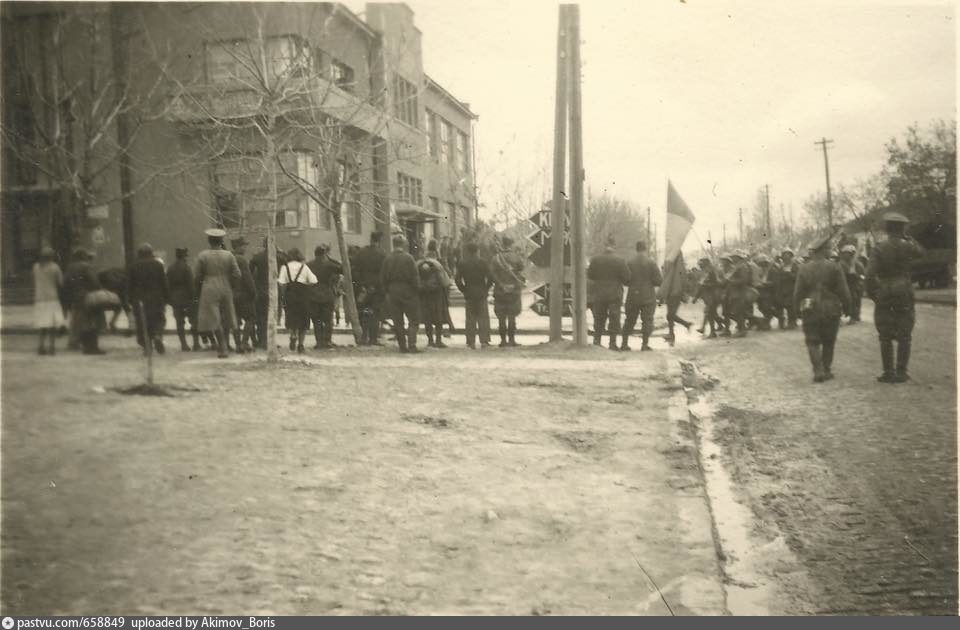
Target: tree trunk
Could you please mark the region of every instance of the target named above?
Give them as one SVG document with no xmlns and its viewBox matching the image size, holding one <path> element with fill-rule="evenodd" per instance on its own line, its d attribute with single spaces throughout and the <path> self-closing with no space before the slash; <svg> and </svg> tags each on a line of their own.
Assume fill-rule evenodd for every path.
<svg viewBox="0 0 960 630">
<path fill-rule="evenodd" d="M 267 246 L 268 292 L 266 329 L 267 361 L 272 364 L 279 361 L 279 355 L 277 349 L 277 314 L 278 292 L 277 281 L 278 277 L 274 223 L 278 206 L 278 186 L 276 169 L 271 167 L 277 159 L 275 143 L 273 136 L 273 120 L 267 124 L 266 143 L 266 158 L 265 167 L 270 167 L 272 171 L 270 182 L 270 198 L 272 202 L 273 212 L 267 216 Z"/>
<path fill-rule="evenodd" d="M 362 333 L 353 285 L 352 270 L 344 235 L 341 212 L 333 212 L 333 217 L 344 277 L 344 297 L 345 315 L 350 323 L 356 344 L 359 345 Z"/>
</svg>

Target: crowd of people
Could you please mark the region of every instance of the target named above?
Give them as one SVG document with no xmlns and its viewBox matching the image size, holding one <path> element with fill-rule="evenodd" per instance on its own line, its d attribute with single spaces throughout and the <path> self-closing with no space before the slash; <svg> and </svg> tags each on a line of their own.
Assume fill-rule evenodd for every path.
<svg viewBox="0 0 960 630">
<path fill-rule="evenodd" d="M 888 239 L 877 245 L 868 261 L 851 244 L 832 252 L 833 234 L 812 242 L 803 258 L 787 247 L 774 257 L 737 250 L 713 258 L 704 256 L 695 270 L 685 270 L 681 258 L 661 269 L 648 254 L 646 242 L 636 242 L 636 255 L 628 261 L 616 254 L 612 239 L 603 253 L 591 258 L 588 268 L 588 305 L 593 313 L 595 345 L 608 335 L 610 350 L 626 351 L 639 318 L 643 351 L 649 351 L 656 306 L 666 304 L 667 342 L 675 342 L 675 325 L 694 326 L 679 315 L 679 305 L 689 298 L 703 302 L 703 320 L 697 331 L 708 338 L 746 336 L 749 331 L 770 331 L 775 318 L 779 329 L 792 330 L 801 322 L 816 383 L 832 379 L 834 348 L 842 316 L 857 324 L 864 293 L 876 302 L 875 323 L 881 340 L 882 382 L 906 382 L 913 324 L 913 291 L 909 264 L 923 252 L 905 233 L 906 218 L 893 212 L 885 216 Z M 89 354 L 101 354 L 99 335 L 107 326 L 105 313 L 113 311 L 112 328 L 120 312 L 126 311 L 141 347 L 163 354 L 166 306 L 171 305 L 181 350 L 215 349 L 220 357 L 267 348 L 269 271 L 267 246 L 247 261 L 245 238 L 234 239 L 226 250 L 224 229 L 207 230 L 208 247 L 189 265 L 187 249 L 176 249 L 176 260 L 166 268 L 148 243 L 141 246 L 129 268 L 94 273 L 91 254 L 80 248 L 62 273 L 51 248 L 44 248 L 34 268 L 35 324 L 39 331 L 39 354 L 53 355 L 58 331 L 69 321 L 70 346 Z M 491 330 L 488 302 L 491 289 L 501 348 L 515 346 L 524 281 L 525 260 L 508 236 L 500 237 L 494 252 L 483 252 L 476 239 L 468 239 L 453 253 L 450 239 L 430 240 L 423 252 L 397 234 L 388 253 L 382 248 L 382 234 L 374 232 L 368 246 L 349 251 L 360 329 L 359 345 L 380 345 L 382 327 L 389 322 L 401 353 L 418 353 L 419 328 L 422 323 L 429 347 L 442 348 L 454 330 L 449 307 L 450 288 L 455 284 L 465 299 L 467 347 L 490 346 Z M 304 353 L 307 330 L 313 327 L 316 350 L 330 349 L 343 295 L 343 266 L 320 244 L 309 262 L 297 248 L 277 253 L 277 323 L 283 315 L 291 351 Z M 186 339 L 189 322 L 192 345 Z"/>
<path fill-rule="evenodd" d="M 887 239 L 875 247 L 870 258 L 858 256 L 856 245 L 844 244 L 838 252 L 831 248 L 835 235 L 825 235 L 811 243 L 804 257 L 795 258 L 795 252 L 787 247 L 772 259 L 768 255 L 737 250 L 712 258 L 703 256 L 695 270 L 685 271 L 681 257 L 661 270 L 647 254 L 645 242 L 636 243 L 637 255 L 628 262 L 614 252 L 614 241 L 609 241 L 605 252 L 592 258 L 587 271 L 591 286 L 590 300 L 594 321 L 594 345 L 601 345 L 604 334 L 608 334 L 610 350 L 630 351 L 629 341 L 639 315 L 641 322 L 642 351 L 649 351 L 656 305 L 666 304 L 667 341 L 675 342 L 675 324 L 690 328 L 694 325 L 678 316 L 678 307 L 688 296 L 703 303 L 703 320 L 697 331 L 708 338 L 747 336 L 749 330 L 770 331 L 775 318 L 780 330 L 793 330 L 800 320 L 816 383 L 831 380 L 835 345 L 842 316 L 852 325 L 860 321 L 862 299 L 865 294 L 875 301 L 875 323 L 880 339 L 883 371 L 877 380 L 893 384 L 907 381 L 914 315 L 911 262 L 923 254 L 919 245 L 905 234 L 906 217 L 895 212 L 884 215 Z M 622 332 L 620 326 L 621 305 L 625 311 Z M 894 359 L 893 342 L 898 343 Z"/>
</svg>

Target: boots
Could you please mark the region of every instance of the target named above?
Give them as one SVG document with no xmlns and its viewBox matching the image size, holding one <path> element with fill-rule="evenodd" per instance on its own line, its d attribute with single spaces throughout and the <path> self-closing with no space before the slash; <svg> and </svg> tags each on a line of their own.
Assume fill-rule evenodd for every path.
<svg viewBox="0 0 960 630">
<path fill-rule="evenodd" d="M 442 340 L 443 332 L 443 324 L 438 324 L 435 328 L 435 338 L 434 347 L 440 349 L 448 347 Z M 450 337 L 449 333 L 447 336 Z"/>
<path fill-rule="evenodd" d="M 218 352 L 218 358 L 228 358 L 228 345 L 226 341 L 227 336 L 222 329 L 219 329 L 214 332 L 214 336 L 217 344 Z M 291 335 L 291 340 L 294 338 Z"/>
<path fill-rule="evenodd" d="M 823 359 L 821 347 L 818 344 L 808 343 L 807 346 L 809 358 L 814 372 L 813 382 L 818 383 L 823 382 L 825 380 L 825 374 L 823 364 Z"/>
<path fill-rule="evenodd" d="M 824 380 L 830 380 L 834 378 L 831 369 L 834 352 L 834 343 L 825 343 L 822 347 L 822 362 L 824 373 Z"/>
<path fill-rule="evenodd" d="M 520 346 L 520 344 L 516 341 L 515 337 L 516 333 L 516 322 L 514 317 L 510 317 L 508 322 L 508 326 L 509 346 L 514 347 Z"/>
<path fill-rule="evenodd" d="M 901 339 L 898 343 L 897 347 L 896 362 L 896 371 L 894 381 L 898 383 L 905 382 L 909 380 L 907 369 L 909 362 L 911 350 L 911 339 Z"/>
<path fill-rule="evenodd" d="M 597 346 L 601 346 L 602 342 L 602 334 L 600 333 L 595 333 L 593 339 L 593 345 Z"/>
<path fill-rule="evenodd" d="M 632 351 L 628 343 L 629 339 L 629 335 L 625 334 L 622 337 L 620 348 L 621 351 Z"/>
<path fill-rule="evenodd" d="M 408 341 L 407 339 L 407 353 L 418 353 L 422 352 L 417 346 L 418 327 L 411 325 L 407 332 Z"/>
<path fill-rule="evenodd" d="M 894 350 L 892 340 L 881 340 L 880 345 L 883 373 L 877 377 L 877 382 L 891 383 L 895 382 L 894 365 Z"/>
<path fill-rule="evenodd" d="M 645 334 L 644 334 L 642 338 L 642 342 L 641 351 L 652 351 L 652 349 L 649 345 L 649 335 Z"/>
<path fill-rule="evenodd" d="M 608 348 L 611 350 L 616 351 L 618 350 L 617 341 L 617 335 L 612 333 L 609 337 L 609 341 Z"/>
<path fill-rule="evenodd" d="M 425 330 L 428 341 L 428 347 L 434 347 L 435 344 L 433 332 L 433 326 L 429 324 L 425 326 Z"/>
</svg>

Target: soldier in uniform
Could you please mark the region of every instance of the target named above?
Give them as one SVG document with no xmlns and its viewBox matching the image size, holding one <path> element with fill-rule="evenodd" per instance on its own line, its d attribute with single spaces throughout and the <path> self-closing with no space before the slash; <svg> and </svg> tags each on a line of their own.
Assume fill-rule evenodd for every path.
<svg viewBox="0 0 960 630">
<path fill-rule="evenodd" d="M 590 260 L 586 276 L 593 284 L 593 292 L 592 307 L 594 327 L 594 345 L 601 345 L 604 332 L 609 332 L 609 350 L 618 350 L 617 337 L 620 332 L 620 311 L 623 298 L 623 286 L 628 285 L 630 280 L 630 271 L 624 259 L 614 253 L 615 241 L 609 237 L 603 254 L 596 255 Z"/>
<path fill-rule="evenodd" d="M 716 329 L 719 323 L 718 307 L 720 302 L 722 289 L 717 271 L 709 258 L 704 257 L 698 262 L 701 270 L 700 278 L 693 301 L 704 300 L 703 322 L 698 332 L 703 335 L 708 325 L 710 330 L 708 338 L 717 338 Z"/>
<path fill-rule="evenodd" d="M 747 333 L 746 326 L 746 320 L 751 305 L 749 292 L 752 287 L 752 275 L 751 270 L 746 261 L 746 255 L 741 249 L 730 254 L 731 264 L 730 272 L 726 275 L 727 289 L 727 301 L 730 311 L 729 317 L 737 324 L 737 332 L 733 335 L 737 337 L 745 337 Z"/>
<path fill-rule="evenodd" d="M 382 345 L 379 340 L 384 294 L 384 290 L 380 282 L 380 274 L 386 254 L 381 247 L 382 236 L 381 232 L 373 232 L 370 237 L 370 244 L 358 252 L 353 270 L 356 282 L 359 287 L 357 302 L 360 315 L 362 333 L 360 345 Z"/>
<path fill-rule="evenodd" d="M 231 241 L 231 246 L 241 274 L 234 293 L 234 305 L 237 318 L 237 325 L 233 332 L 237 353 L 241 353 L 253 351 L 251 343 L 256 337 L 255 329 L 257 292 L 249 261 L 245 257 L 247 242 L 242 236 Z"/>
<path fill-rule="evenodd" d="M 625 307 L 625 318 L 620 351 L 631 351 L 628 343 L 639 314 L 642 324 L 642 351 L 650 351 L 649 339 L 653 331 L 653 320 L 656 307 L 656 290 L 663 282 L 662 274 L 656 263 L 647 254 L 647 244 L 643 241 L 637 241 L 636 247 L 637 254 L 628 262 L 629 278 L 629 283 Z"/>
<path fill-rule="evenodd" d="M 479 324 L 479 336 L 482 349 L 490 345 L 490 325 L 488 305 L 488 293 L 494 282 L 488 263 L 479 257 L 479 245 L 475 242 L 466 243 L 464 257 L 456 267 L 455 283 L 463 294 L 465 299 L 466 322 L 465 323 L 467 347 L 475 348 L 476 332 Z"/>
<path fill-rule="evenodd" d="M 834 378 L 831 369 L 841 313 L 848 307 L 850 296 L 844 275 L 839 266 L 826 258 L 831 236 L 827 235 L 816 240 L 810 247 L 810 259 L 799 269 L 794 294 L 794 304 L 802 319 L 802 327 L 809 356 L 814 373 L 813 382 L 818 383 Z"/>
<path fill-rule="evenodd" d="M 759 276 L 754 286 L 758 290 L 757 305 L 761 317 L 755 319 L 757 330 L 770 330 L 772 318 L 776 315 L 776 305 L 775 287 L 777 270 L 771 265 L 771 261 L 766 255 L 761 253 L 754 258 L 759 270 Z"/>
<path fill-rule="evenodd" d="M 786 247 L 781 254 L 781 262 L 776 271 L 774 284 L 775 304 L 776 315 L 779 329 L 795 329 L 797 324 L 797 315 L 794 309 L 793 295 L 796 283 L 797 271 L 797 265 L 794 259 L 794 253 L 792 249 Z"/>
<path fill-rule="evenodd" d="M 912 261 L 924 255 L 923 249 L 906 234 L 907 217 L 894 211 L 883 215 L 887 239 L 875 246 L 866 273 L 866 293 L 875 303 L 874 321 L 879 335 L 883 372 L 876 380 L 887 383 L 900 383 L 909 380 L 907 372 L 911 350 L 912 332 L 915 320 L 913 287 L 910 268 Z M 894 341 L 897 342 L 896 361 L 894 369 Z"/>
<path fill-rule="evenodd" d="M 417 336 L 419 325 L 419 299 L 420 281 L 416 261 L 408 251 L 405 239 L 401 235 L 393 238 L 393 250 L 384 260 L 380 275 L 381 286 L 385 287 L 399 347 L 401 353 L 418 353 L 422 351 L 417 348 Z M 404 317 L 407 321 L 405 326 Z"/>
<path fill-rule="evenodd" d="M 525 282 L 523 271 L 525 266 L 523 257 L 512 249 L 513 240 L 505 235 L 502 239 L 502 249 L 494 258 L 491 264 L 491 271 L 495 281 L 494 292 L 494 310 L 499 322 L 500 346 L 519 346 L 515 339 L 516 331 L 516 317 L 520 315 L 522 304 L 522 292 Z"/>
<path fill-rule="evenodd" d="M 863 282 L 866 270 L 856 257 L 857 249 L 854 244 L 847 244 L 840 250 L 840 264 L 845 276 L 851 295 L 850 307 L 848 313 L 850 325 L 860 321 L 861 306 L 863 290 Z"/>
</svg>

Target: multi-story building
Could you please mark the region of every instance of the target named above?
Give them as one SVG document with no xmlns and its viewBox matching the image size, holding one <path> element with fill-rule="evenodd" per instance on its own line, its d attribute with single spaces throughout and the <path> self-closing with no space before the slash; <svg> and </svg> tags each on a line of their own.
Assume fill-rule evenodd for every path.
<svg viewBox="0 0 960 630">
<path fill-rule="evenodd" d="M 454 234 L 475 220 L 476 204 L 472 134 L 477 115 L 424 72 L 421 41 L 412 10 L 404 4 L 367 4 L 363 20 L 339 3 L 136 4 L 4 3 L 2 229 L 4 279 L 23 277 L 43 243 L 57 244 L 71 228 L 76 242 L 95 251 L 100 266 L 122 265 L 139 242 L 147 241 L 170 258 L 175 247 L 204 248 L 203 230 L 217 224 L 256 243 L 272 221 L 280 248 L 298 247 L 308 256 L 318 243 L 335 244 L 333 203 L 339 208 L 347 245 L 365 245 L 371 232 L 403 233 L 418 240 Z"/>
</svg>

